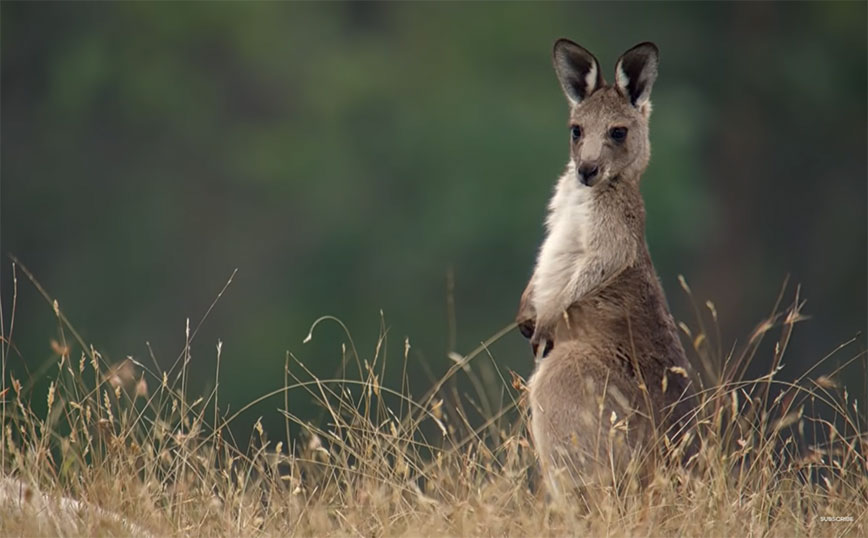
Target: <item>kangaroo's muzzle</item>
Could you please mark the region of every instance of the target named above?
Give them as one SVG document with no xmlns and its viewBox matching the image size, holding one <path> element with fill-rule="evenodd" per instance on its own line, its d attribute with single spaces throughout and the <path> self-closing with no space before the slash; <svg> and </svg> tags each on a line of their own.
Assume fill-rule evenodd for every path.
<svg viewBox="0 0 868 538">
<path fill-rule="evenodd" d="M 577 173 L 579 181 L 584 185 L 591 187 L 599 181 L 600 175 L 599 165 L 589 163 L 585 163 L 580 166 Z"/>
</svg>

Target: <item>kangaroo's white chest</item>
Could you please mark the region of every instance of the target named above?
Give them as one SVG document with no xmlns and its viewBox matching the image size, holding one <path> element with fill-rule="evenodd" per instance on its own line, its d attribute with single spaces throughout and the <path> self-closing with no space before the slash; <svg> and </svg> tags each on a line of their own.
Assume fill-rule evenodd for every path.
<svg viewBox="0 0 868 538">
<path fill-rule="evenodd" d="M 548 233 L 540 252 L 539 263 L 541 268 L 548 269 L 561 268 L 565 265 L 575 265 L 587 252 L 590 246 L 589 238 L 594 222 L 595 207 L 589 188 L 579 185 L 569 170 L 560 180 L 550 204 L 547 222 Z"/>
<path fill-rule="evenodd" d="M 595 218 L 595 205 L 590 189 L 579 184 L 571 166 L 559 181 L 549 207 L 547 222 L 548 233 L 541 247 L 533 280 L 534 290 L 533 303 L 537 313 L 559 310 L 565 300 L 564 295 L 570 287 L 574 287 L 575 277 L 589 255 L 594 242 L 590 240 L 592 235 Z"/>
<path fill-rule="evenodd" d="M 549 234 L 558 241 L 563 243 L 564 248 L 584 250 L 587 246 L 588 233 L 593 219 L 593 205 L 591 199 L 586 190 L 573 189 L 552 212 L 551 218 L 552 224 Z"/>
</svg>

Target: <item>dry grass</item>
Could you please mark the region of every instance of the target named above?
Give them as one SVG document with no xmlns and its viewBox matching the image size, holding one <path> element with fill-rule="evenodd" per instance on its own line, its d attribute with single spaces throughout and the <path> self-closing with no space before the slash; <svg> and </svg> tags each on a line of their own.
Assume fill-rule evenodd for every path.
<svg viewBox="0 0 868 538">
<path fill-rule="evenodd" d="M 157 371 L 131 359 L 109 367 L 92 347 L 84 345 L 54 302 L 62 337 L 55 345 L 57 373 L 47 395 L 28 394 L 4 362 L 2 464 L 0 488 L 0 535 L 157 535 L 382 536 L 713 535 L 868 535 L 868 468 L 865 463 L 868 446 L 857 406 L 835 379 L 839 369 L 850 362 L 865 360 L 862 351 L 842 358 L 852 346 L 839 346 L 834 355 L 841 367 L 830 372 L 828 357 L 791 384 L 775 378 L 795 324 L 803 319 L 797 292 L 794 301 L 763 320 L 740 351 L 721 352 L 719 335 L 704 328 L 716 326 L 713 305 L 697 309 L 696 328 L 683 328 L 694 345 L 700 395 L 695 433 L 700 448 L 688 466 L 663 461 L 648 485 L 627 479 L 620 488 L 591 488 L 565 505 L 546 501 L 525 423 L 521 378 L 503 374 L 495 391 L 477 375 L 481 361 L 500 372 L 486 348 L 512 327 L 508 327 L 463 357 L 422 397 L 412 398 L 405 382 L 398 388 L 383 387 L 384 342 L 367 358 L 356 352 L 349 336 L 339 377 L 321 380 L 288 355 L 283 389 L 261 398 L 284 398 L 284 418 L 303 432 L 290 442 L 272 442 L 258 424 L 250 448 L 241 450 L 227 431 L 234 416 L 220 415 L 217 390 L 198 398 L 185 394 L 189 345 L 169 371 Z M 303 399 L 315 399 L 327 418 L 320 424 L 309 424 L 292 415 L 289 403 Z M 743 379 L 748 364 L 757 359 L 770 362 L 769 374 L 751 382 Z M 467 376 L 477 394 L 460 397 L 452 381 Z M 756 357 L 762 342 L 777 337 L 772 357 Z M 48 413 L 36 415 L 27 401 L 47 397 Z M 403 357 L 405 373 L 408 366 L 408 344 Z M 9 353 L 9 339 L 4 337 L 4 353 Z M 820 406 L 832 411 L 820 417 Z"/>
</svg>

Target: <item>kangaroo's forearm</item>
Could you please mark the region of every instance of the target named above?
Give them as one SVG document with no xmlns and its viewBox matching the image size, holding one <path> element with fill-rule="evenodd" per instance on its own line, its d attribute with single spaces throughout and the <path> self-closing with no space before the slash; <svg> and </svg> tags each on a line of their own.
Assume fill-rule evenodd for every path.
<svg viewBox="0 0 868 538">
<path fill-rule="evenodd" d="M 554 271 L 541 271 L 535 274 L 536 279 L 533 283 L 533 305 L 535 309 L 537 327 L 544 329 L 553 327 L 569 307 L 603 287 L 630 265 L 632 258 L 627 251 L 622 255 L 610 256 L 586 255 L 575 261 L 572 267 L 562 267 Z"/>
<path fill-rule="evenodd" d="M 600 266 L 600 260 L 586 257 L 576 261 L 574 267 L 539 275 L 534 291 L 533 303 L 536 313 L 536 324 L 539 329 L 552 327 L 562 316 L 569 306 L 583 297 L 588 291 L 601 282 L 594 277 L 594 269 Z"/>
</svg>

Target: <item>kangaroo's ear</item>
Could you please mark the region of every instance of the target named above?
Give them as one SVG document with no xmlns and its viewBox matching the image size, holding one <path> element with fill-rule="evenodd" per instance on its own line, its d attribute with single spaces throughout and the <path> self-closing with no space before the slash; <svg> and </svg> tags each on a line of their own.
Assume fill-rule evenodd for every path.
<svg viewBox="0 0 868 538">
<path fill-rule="evenodd" d="M 649 101 L 653 82 L 657 79 L 659 51 L 656 45 L 650 42 L 646 42 L 635 46 L 623 54 L 617 62 L 615 72 L 616 86 L 623 95 L 628 98 L 634 106 L 641 107 Z"/>
<path fill-rule="evenodd" d="M 585 99 L 604 84 L 598 61 L 591 53 L 579 45 L 567 39 L 560 39 L 554 43 L 553 52 L 553 63 L 559 81 L 568 100 L 574 105 Z"/>
</svg>

